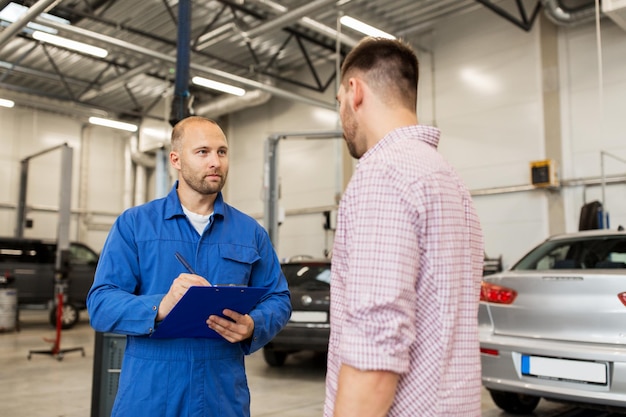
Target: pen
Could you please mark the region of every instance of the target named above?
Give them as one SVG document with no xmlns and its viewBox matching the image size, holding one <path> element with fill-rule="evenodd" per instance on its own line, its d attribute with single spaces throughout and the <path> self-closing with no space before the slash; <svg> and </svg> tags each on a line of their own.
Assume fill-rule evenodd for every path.
<svg viewBox="0 0 626 417">
<path fill-rule="evenodd" d="M 187 270 L 190 273 L 196 275 L 198 275 L 195 271 L 187 261 L 179 252 L 175 252 L 175 256 L 179 261 Z M 209 285 L 213 285 L 211 284 L 209 283 Z"/>
</svg>

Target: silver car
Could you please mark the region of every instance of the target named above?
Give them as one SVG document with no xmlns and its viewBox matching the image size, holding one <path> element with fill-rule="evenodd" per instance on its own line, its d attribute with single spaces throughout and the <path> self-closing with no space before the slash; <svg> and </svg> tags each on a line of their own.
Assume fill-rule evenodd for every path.
<svg viewBox="0 0 626 417">
<path fill-rule="evenodd" d="M 594 230 L 554 236 L 539 244 L 507 271 L 483 277 L 479 315 L 483 384 L 489 391 L 496 405 L 509 413 L 524 414 L 533 411 L 541 398 L 621 410 L 626 408 L 626 231 Z"/>
</svg>

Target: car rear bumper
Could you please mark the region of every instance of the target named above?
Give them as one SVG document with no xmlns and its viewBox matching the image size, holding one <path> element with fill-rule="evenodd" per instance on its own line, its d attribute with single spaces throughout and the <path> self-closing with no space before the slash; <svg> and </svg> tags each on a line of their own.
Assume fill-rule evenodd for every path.
<svg viewBox="0 0 626 417">
<path fill-rule="evenodd" d="M 556 400 L 624 408 L 626 404 L 626 345 L 601 345 L 592 343 L 568 342 L 481 334 L 482 381 L 485 388 L 500 391 L 522 393 Z M 606 365 L 606 382 L 594 383 L 568 380 L 556 377 L 536 376 L 526 375 L 528 368 L 521 361 L 528 356 L 546 358 L 550 361 L 570 363 L 573 368 L 581 364 L 591 364 L 595 367 Z"/>
</svg>

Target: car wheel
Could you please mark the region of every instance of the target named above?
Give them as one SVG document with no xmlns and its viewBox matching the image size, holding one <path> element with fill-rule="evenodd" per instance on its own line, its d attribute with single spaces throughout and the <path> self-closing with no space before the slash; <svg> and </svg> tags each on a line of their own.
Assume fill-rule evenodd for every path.
<svg viewBox="0 0 626 417">
<path fill-rule="evenodd" d="M 61 329 L 69 329 L 73 327 L 79 320 L 79 311 L 74 305 L 70 304 L 65 304 L 62 306 L 61 319 Z M 56 328 L 57 314 L 57 306 L 55 305 L 50 311 L 49 319 L 52 326 Z"/>
<path fill-rule="evenodd" d="M 529 414 L 536 408 L 541 398 L 540 397 L 517 393 L 489 390 L 492 399 L 497 406 L 508 413 L 515 414 Z"/>
<path fill-rule="evenodd" d="M 278 367 L 283 366 L 286 360 L 287 353 L 264 348 L 263 351 L 264 358 L 267 364 L 273 367 Z"/>
</svg>

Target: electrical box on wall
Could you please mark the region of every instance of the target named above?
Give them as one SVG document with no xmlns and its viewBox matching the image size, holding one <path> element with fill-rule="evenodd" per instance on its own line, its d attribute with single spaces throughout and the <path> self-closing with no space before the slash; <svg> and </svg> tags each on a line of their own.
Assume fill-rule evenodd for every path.
<svg viewBox="0 0 626 417">
<path fill-rule="evenodd" d="M 602 0 L 602 12 L 606 15 L 625 31 L 626 29 L 626 0 Z"/>
<path fill-rule="evenodd" d="M 548 159 L 547 160 L 533 161 L 530 163 L 531 175 L 531 183 L 536 187 L 558 187 L 559 185 L 556 162 L 554 160 Z"/>
</svg>

